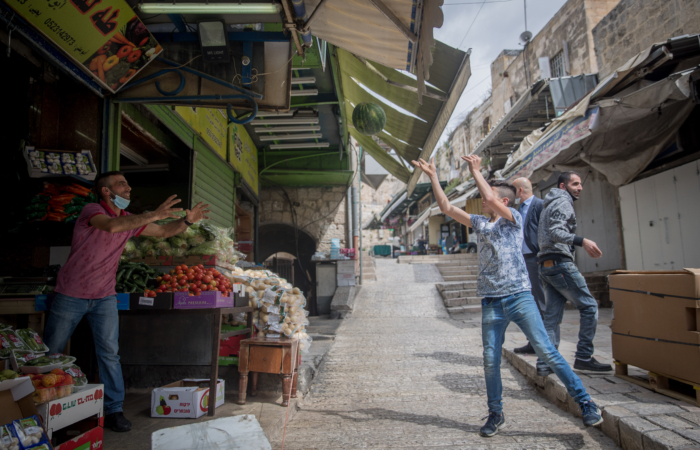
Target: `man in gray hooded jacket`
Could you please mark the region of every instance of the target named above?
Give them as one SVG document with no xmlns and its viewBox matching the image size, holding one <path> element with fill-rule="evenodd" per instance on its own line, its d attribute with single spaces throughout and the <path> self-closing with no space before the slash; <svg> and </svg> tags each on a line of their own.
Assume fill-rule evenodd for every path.
<svg viewBox="0 0 700 450">
<path fill-rule="evenodd" d="M 600 258 L 603 254 L 594 242 L 576 235 L 576 220 L 573 202 L 578 199 L 583 188 L 580 176 L 575 172 L 563 172 L 559 177 L 556 188 L 551 189 L 545 199 L 538 229 L 538 242 L 540 249 L 538 254 L 539 274 L 544 286 L 546 306 L 543 319 L 545 327 L 552 343 L 558 348 L 557 332 L 563 317 L 565 302 L 569 301 L 580 311 L 580 328 L 574 368 L 578 370 L 586 370 L 599 372 L 613 370 L 610 365 L 600 363 L 593 358 L 594 347 L 593 342 L 597 326 L 598 312 L 597 302 L 592 296 L 583 277 L 574 262 L 574 246 L 582 246 L 592 258 Z M 545 377 L 553 371 L 542 361 L 537 361 L 537 374 Z"/>
</svg>

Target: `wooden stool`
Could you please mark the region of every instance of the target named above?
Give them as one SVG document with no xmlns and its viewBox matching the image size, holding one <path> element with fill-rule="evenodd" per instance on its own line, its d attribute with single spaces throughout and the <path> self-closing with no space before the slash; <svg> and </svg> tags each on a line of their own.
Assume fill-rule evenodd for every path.
<svg viewBox="0 0 700 450">
<path fill-rule="evenodd" d="M 237 403 L 243 405 L 246 401 L 249 370 L 252 377 L 251 396 L 255 396 L 257 392 L 258 373 L 283 374 L 283 400 L 281 405 L 286 407 L 289 403 L 290 393 L 292 398 L 296 398 L 297 380 L 297 363 L 299 358 L 298 339 L 275 339 L 259 337 L 241 340 L 239 356 L 239 397 Z"/>
</svg>

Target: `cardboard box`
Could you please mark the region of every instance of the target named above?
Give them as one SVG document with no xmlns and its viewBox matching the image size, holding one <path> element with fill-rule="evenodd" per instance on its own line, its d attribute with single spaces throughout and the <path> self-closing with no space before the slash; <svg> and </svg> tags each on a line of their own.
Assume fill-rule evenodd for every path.
<svg viewBox="0 0 700 450">
<path fill-rule="evenodd" d="M 60 444 L 55 446 L 55 450 L 101 450 L 103 447 L 103 441 L 104 431 L 103 427 L 98 425 L 91 428 L 76 437 L 59 439 Z"/>
<path fill-rule="evenodd" d="M 39 415 L 33 400 L 33 394 L 35 390 L 30 377 L 20 377 L 15 379 L 0 382 L 0 423 L 2 425 L 34 415 Z"/>
<path fill-rule="evenodd" d="M 100 384 L 88 385 L 72 395 L 41 404 L 37 406 L 38 412 L 44 422 L 44 426 L 48 436 L 52 437 L 53 432 L 60 430 L 82 420 L 95 416 L 99 418 L 103 418 L 103 405 L 104 387 L 101 383 Z"/>
<path fill-rule="evenodd" d="M 174 293 L 174 309 L 194 309 L 217 308 L 228 308 L 233 307 L 234 304 L 232 292 L 227 296 L 223 296 L 220 291 L 203 291 L 200 295 L 194 296 L 190 296 L 189 293 L 181 292 Z"/>
<path fill-rule="evenodd" d="M 337 274 L 337 286 L 355 286 L 356 284 L 356 277 L 354 273 L 350 274 Z"/>
<path fill-rule="evenodd" d="M 156 297 L 147 297 L 142 293 L 137 293 L 129 294 L 129 309 L 134 310 L 162 310 L 173 309 L 173 300 L 174 294 L 166 292 L 167 293 L 157 293 Z"/>
<path fill-rule="evenodd" d="M 209 391 L 208 385 L 210 380 L 206 379 L 184 379 L 159 388 L 155 388 L 152 392 L 151 413 L 151 417 L 166 418 L 197 418 L 203 416 L 208 412 Z M 219 379 L 217 384 L 216 397 L 216 407 L 223 405 L 224 399 L 225 383 L 223 379 Z"/>
<path fill-rule="evenodd" d="M 350 274 L 355 275 L 355 263 L 354 259 L 349 261 L 339 261 L 336 263 L 337 267 L 337 274 Z"/>
<path fill-rule="evenodd" d="M 614 305 L 614 318 L 611 326 L 612 330 L 613 358 L 620 362 L 694 383 L 700 385 L 700 290 L 700 269 L 687 269 L 682 271 L 650 272 L 617 271 L 609 276 L 610 298 Z"/>
</svg>

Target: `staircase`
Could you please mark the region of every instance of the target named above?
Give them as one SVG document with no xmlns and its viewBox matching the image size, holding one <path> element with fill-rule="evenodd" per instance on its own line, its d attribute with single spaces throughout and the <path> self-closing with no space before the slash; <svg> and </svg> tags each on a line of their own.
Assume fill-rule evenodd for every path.
<svg viewBox="0 0 700 450">
<path fill-rule="evenodd" d="M 481 310 L 481 298 L 476 295 L 476 280 L 478 272 L 478 256 L 475 254 L 461 254 L 460 258 L 447 261 L 442 261 L 435 264 L 445 282 L 436 284 L 436 286 L 443 299 L 445 306 L 450 313 L 456 313 L 477 312 Z"/>
<path fill-rule="evenodd" d="M 363 252 L 362 257 L 363 282 L 363 283 L 377 281 L 375 266 L 374 258 L 370 256 L 368 252 Z"/>
</svg>

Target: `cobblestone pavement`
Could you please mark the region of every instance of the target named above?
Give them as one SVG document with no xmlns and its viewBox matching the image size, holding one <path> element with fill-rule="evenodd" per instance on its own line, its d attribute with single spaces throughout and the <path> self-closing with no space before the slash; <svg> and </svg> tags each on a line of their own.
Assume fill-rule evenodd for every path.
<svg viewBox="0 0 700 450">
<path fill-rule="evenodd" d="M 502 369 L 505 412 L 508 424 L 496 437 L 486 439 L 477 435 L 487 412 L 479 316 L 464 320 L 451 320 L 434 285 L 441 278 L 435 267 L 424 265 L 397 265 L 394 260 L 376 260 L 378 282 L 364 285 L 356 301 L 352 318 L 346 319 L 338 330 L 334 345 L 325 357 L 311 390 L 287 429 L 284 449 L 385 449 L 389 448 L 464 449 L 615 449 L 615 444 L 598 429 L 584 429 L 581 421 L 560 410 L 539 395 L 518 371 L 505 362 Z M 273 442 L 273 448 L 279 448 L 282 442 Z"/>
</svg>

